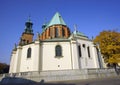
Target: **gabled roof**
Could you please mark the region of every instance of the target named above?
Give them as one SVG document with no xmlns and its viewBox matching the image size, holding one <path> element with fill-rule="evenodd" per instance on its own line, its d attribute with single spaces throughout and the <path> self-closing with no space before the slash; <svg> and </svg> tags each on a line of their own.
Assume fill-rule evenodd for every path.
<svg viewBox="0 0 120 85">
<path fill-rule="evenodd" d="M 86 35 L 78 31 L 74 31 L 73 34 L 84 37 L 88 37 Z"/>
<path fill-rule="evenodd" d="M 50 26 L 59 24 L 60 25 L 66 25 L 66 24 L 63 19 L 61 15 L 57 12 L 55 14 L 49 23 L 45 23 L 44 25 L 44 27 L 45 25 L 44 30 L 48 28 Z"/>
</svg>

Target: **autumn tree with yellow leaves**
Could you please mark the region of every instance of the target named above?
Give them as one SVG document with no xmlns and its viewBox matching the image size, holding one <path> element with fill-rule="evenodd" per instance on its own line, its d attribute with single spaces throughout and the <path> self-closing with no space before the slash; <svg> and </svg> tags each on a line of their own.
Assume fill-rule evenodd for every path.
<svg viewBox="0 0 120 85">
<path fill-rule="evenodd" d="M 101 33 L 97 36 L 96 37 L 94 40 L 95 43 L 99 43 L 101 51 L 101 53 L 103 56 L 105 63 L 109 66 L 113 65 L 114 64 L 119 64 L 120 62 L 120 33 L 116 31 L 112 30 L 114 31 L 108 30 L 110 31 L 105 31 L 99 32 Z"/>
</svg>

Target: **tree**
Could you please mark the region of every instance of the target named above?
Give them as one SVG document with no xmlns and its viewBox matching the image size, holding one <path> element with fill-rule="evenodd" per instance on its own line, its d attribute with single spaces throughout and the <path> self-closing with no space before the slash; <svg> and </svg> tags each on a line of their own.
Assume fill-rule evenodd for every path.
<svg viewBox="0 0 120 85">
<path fill-rule="evenodd" d="M 116 63 L 116 66 L 119 62 L 120 64 L 120 33 L 116 31 L 112 30 L 114 31 L 108 30 L 110 31 L 105 31 L 99 32 L 101 33 L 97 36 L 96 37 L 94 40 L 95 43 L 98 43 L 99 41 L 101 52 L 102 54 L 105 62 L 108 66 L 115 65 Z"/>
<path fill-rule="evenodd" d="M 0 63 L 0 74 L 4 73 L 8 73 L 9 71 L 9 65 L 8 65 L 4 63 Z"/>
</svg>

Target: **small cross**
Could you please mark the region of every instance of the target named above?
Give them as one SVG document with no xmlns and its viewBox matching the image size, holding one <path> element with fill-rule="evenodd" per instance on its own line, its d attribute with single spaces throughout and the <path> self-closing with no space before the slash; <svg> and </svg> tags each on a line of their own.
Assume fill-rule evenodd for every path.
<svg viewBox="0 0 120 85">
<path fill-rule="evenodd" d="M 77 25 L 75 23 L 74 28 L 74 30 L 77 31 Z"/>
<path fill-rule="evenodd" d="M 75 23 L 74 28 L 75 34 L 77 31 L 77 25 Z"/>
</svg>

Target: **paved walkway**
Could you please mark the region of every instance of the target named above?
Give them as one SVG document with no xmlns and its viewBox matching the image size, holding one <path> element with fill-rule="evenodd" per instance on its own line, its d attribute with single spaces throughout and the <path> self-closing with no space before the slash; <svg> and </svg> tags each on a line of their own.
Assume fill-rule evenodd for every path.
<svg viewBox="0 0 120 85">
<path fill-rule="evenodd" d="M 110 78 L 96 79 L 82 80 L 71 81 L 63 82 L 49 83 L 49 85 L 54 85 L 52 84 L 57 85 L 120 85 L 120 77 L 112 77 L 114 78 Z"/>
</svg>

